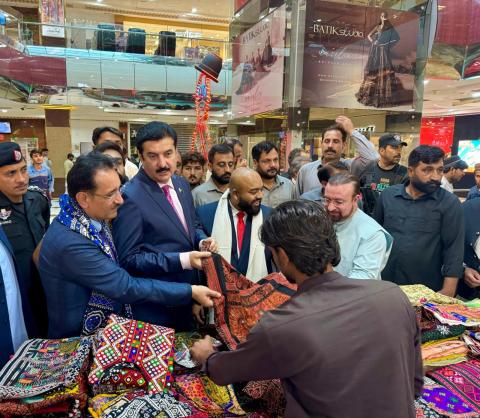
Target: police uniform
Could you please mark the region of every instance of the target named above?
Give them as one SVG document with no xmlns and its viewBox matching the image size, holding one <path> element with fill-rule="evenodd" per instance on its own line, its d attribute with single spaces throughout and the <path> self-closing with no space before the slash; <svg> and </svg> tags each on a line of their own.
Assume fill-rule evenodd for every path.
<svg viewBox="0 0 480 418">
<path fill-rule="evenodd" d="M 38 272 L 32 258 L 35 249 L 42 239 L 49 224 L 50 212 L 48 201 L 39 188 L 30 188 L 24 196 L 21 203 L 13 203 L 0 191 L 0 223 L 12 247 L 19 269 L 19 282 L 26 327 L 30 338 L 46 336 L 48 324 L 45 296 Z M 23 159 L 18 144 L 12 143 L 1 143 L 0 148 L 0 167 L 19 163 Z"/>
</svg>

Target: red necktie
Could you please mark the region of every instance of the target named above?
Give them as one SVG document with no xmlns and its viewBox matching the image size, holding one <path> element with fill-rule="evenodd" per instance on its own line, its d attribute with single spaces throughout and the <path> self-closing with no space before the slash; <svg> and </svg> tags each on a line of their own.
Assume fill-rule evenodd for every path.
<svg viewBox="0 0 480 418">
<path fill-rule="evenodd" d="M 241 253 L 245 228 L 245 224 L 244 220 L 245 212 L 238 212 L 237 217 L 238 217 L 237 224 L 237 243 L 238 245 L 239 253 Z"/>
</svg>

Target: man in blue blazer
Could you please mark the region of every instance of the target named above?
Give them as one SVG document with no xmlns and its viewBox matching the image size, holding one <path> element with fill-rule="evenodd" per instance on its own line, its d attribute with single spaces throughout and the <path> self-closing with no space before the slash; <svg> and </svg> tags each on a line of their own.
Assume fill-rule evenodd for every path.
<svg viewBox="0 0 480 418">
<path fill-rule="evenodd" d="M 259 174 L 255 171 L 248 168 L 238 168 L 233 173 L 230 180 L 230 190 L 224 193 L 219 201 L 204 205 L 197 208 L 197 214 L 206 232 L 215 239 L 218 247 L 218 252 L 240 272 L 253 281 L 258 281 L 272 271 L 272 259 L 270 251 L 259 241 L 259 231 L 264 219 L 270 212 L 270 208 L 261 205 L 263 194 L 263 183 Z"/>
<path fill-rule="evenodd" d="M 210 256 L 207 251 L 216 251 L 216 246 L 214 240 L 207 238 L 197 221 L 189 184 L 182 178 L 174 175 L 176 168 L 176 152 L 177 136 L 175 130 L 167 124 L 159 122 L 152 122 L 139 129 L 136 138 L 136 144 L 142 164 L 141 170 L 123 189 L 124 205 L 118 210 L 118 216 L 113 223 L 113 234 L 121 265 L 133 276 L 155 278 L 164 282 L 177 282 L 191 284 L 200 284 L 199 272 L 195 269 L 200 269 L 202 258 Z M 172 327 L 178 330 L 189 330 L 193 328 L 192 306 L 183 306 L 172 308 L 153 303 L 133 304 L 132 309 L 136 318 L 156 324 Z M 199 253 L 199 248 L 205 251 Z"/>
<path fill-rule="evenodd" d="M 27 338 L 27 333 L 22 310 L 22 302 L 19 285 L 17 277 L 17 267 L 14 255 L 13 250 L 3 230 L 2 226 L 0 226 L 0 369 L 7 362 L 9 358 Z"/>
<path fill-rule="evenodd" d="M 87 155 L 79 157 L 67 176 L 68 194 L 60 197 L 61 211 L 52 223 L 44 238 L 40 252 L 39 269 L 47 300 L 49 323 L 48 338 L 63 338 L 92 333 L 104 323 L 109 314 L 113 312 L 123 316 L 130 316 L 130 304 L 145 304 L 155 302 L 159 307 L 190 306 L 192 298 L 204 306 L 213 306 L 212 298 L 221 296 L 206 287 L 182 283 L 166 282 L 149 278 L 133 277 L 118 265 L 118 255 L 107 223 L 117 216 L 118 207 L 124 202 L 120 193 L 120 180 L 111 157 L 93 152 Z"/>
</svg>

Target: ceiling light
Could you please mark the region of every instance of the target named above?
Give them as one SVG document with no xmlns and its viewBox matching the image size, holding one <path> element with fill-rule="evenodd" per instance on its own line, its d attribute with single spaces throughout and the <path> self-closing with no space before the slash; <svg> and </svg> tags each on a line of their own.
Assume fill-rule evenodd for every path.
<svg viewBox="0 0 480 418">
<path fill-rule="evenodd" d="M 104 109 L 104 107 L 102 106 L 98 106 L 98 109 Z"/>
<path fill-rule="evenodd" d="M 431 81 L 428 79 L 426 79 L 423 81 L 424 85 L 426 85 Z"/>
<path fill-rule="evenodd" d="M 2 109 L 1 111 L 2 113 L 6 113 L 9 111 L 6 109 Z"/>
<path fill-rule="evenodd" d="M 97 0 L 97 3 L 101 3 L 104 1 L 102 0 Z"/>
<path fill-rule="evenodd" d="M 475 98 L 476 98 L 480 97 L 480 91 L 472 91 L 471 96 Z"/>
<path fill-rule="evenodd" d="M 188 117 L 184 117 L 183 119 L 184 121 L 188 121 Z"/>
<path fill-rule="evenodd" d="M 191 11 L 193 13 L 197 13 L 197 8 L 193 7 Z"/>
</svg>

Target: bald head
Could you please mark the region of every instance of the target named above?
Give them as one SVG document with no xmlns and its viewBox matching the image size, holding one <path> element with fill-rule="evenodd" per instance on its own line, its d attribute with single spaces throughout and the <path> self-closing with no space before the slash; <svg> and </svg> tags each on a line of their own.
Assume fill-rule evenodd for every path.
<svg viewBox="0 0 480 418">
<path fill-rule="evenodd" d="M 249 215 L 255 215 L 259 213 L 260 209 L 261 200 L 263 196 L 263 183 L 259 174 L 250 168 L 242 167 L 237 169 L 231 174 L 230 185 L 230 199 L 233 206 L 238 210 L 246 212 Z"/>
</svg>

